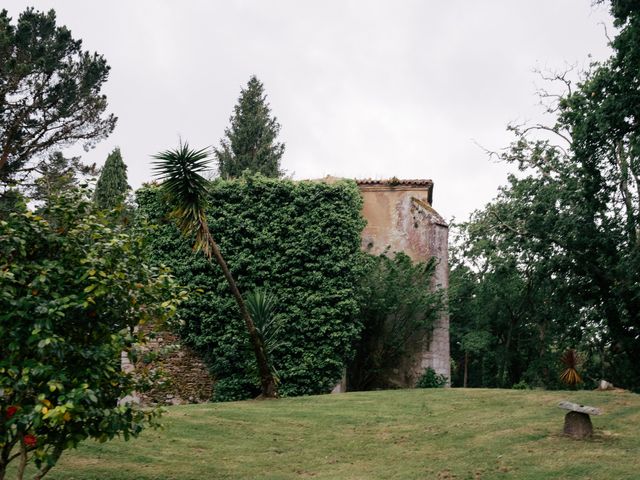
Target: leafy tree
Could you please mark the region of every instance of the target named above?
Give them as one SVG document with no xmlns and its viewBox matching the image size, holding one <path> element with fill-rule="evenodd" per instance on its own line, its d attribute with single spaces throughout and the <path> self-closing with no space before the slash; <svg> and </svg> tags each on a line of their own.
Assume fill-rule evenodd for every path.
<svg viewBox="0 0 640 480">
<path fill-rule="evenodd" d="M 521 237 L 517 232 L 504 225 L 520 225 L 523 217 L 535 222 L 541 222 L 539 214 L 547 211 L 548 205 L 531 207 L 530 190 L 525 191 L 504 189 L 495 201 L 484 210 L 475 213 L 468 223 L 459 226 L 462 236 L 457 241 L 461 248 L 452 250 L 449 296 L 452 357 L 456 362 L 453 378 L 454 385 L 508 387 L 523 380 L 532 385 L 557 386 L 554 351 L 561 345 L 570 346 L 576 339 L 576 306 L 568 300 L 569 285 L 565 276 L 559 274 L 558 258 L 553 255 L 552 248 Z M 512 199 L 507 194 L 522 194 Z"/>
<path fill-rule="evenodd" d="M 122 159 L 120 149 L 116 147 L 109 155 L 103 167 L 95 189 L 94 197 L 97 207 L 106 210 L 110 210 L 124 203 L 127 193 L 130 188 L 127 182 L 127 167 Z"/>
<path fill-rule="evenodd" d="M 508 275 L 518 280 L 528 297 L 515 296 L 496 309 L 503 315 L 526 300 L 528 314 L 518 316 L 518 324 L 528 330 L 529 345 L 535 345 L 540 351 L 537 357 L 532 350 L 516 349 L 517 356 L 542 371 L 556 365 L 559 353 L 573 347 L 592 360 L 585 365 L 585 376 L 602 375 L 615 383 L 640 390 L 640 372 L 634 364 L 640 356 L 640 172 L 640 133 L 637 113 L 640 109 L 640 73 L 636 67 L 640 62 L 640 7 L 637 2 L 613 1 L 611 9 L 620 32 L 612 42 L 613 54 L 607 61 L 593 65 L 575 85 L 563 74 L 554 76 L 566 90 L 559 96 L 542 93 L 550 101 L 549 112 L 556 114 L 554 123 L 512 128 L 517 140 L 499 157 L 518 166 L 522 174 L 509 177 L 509 185 L 500 191 L 500 197 L 468 224 L 468 232 L 475 236 L 466 259 L 470 264 L 481 259 L 488 265 L 487 272 L 497 271 L 502 265 Z M 478 279 L 480 288 L 485 288 L 488 276 Z M 514 372 L 509 381 L 515 381 L 520 373 Z M 540 330 L 540 337 L 534 342 L 536 329 Z"/>
<path fill-rule="evenodd" d="M 231 127 L 225 130 L 225 138 L 221 140 L 219 148 L 214 149 L 219 175 L 224 178 L 239 178 L 245 170 L 255 173 L 260 173 L 268 177 L 280 177 L 282 173 L 280 166 L 280 161 L 285 149 L 285 144 L 275 141 L 280 130 L 280 125 L 275 117 L 271 117 L 270 107 L 266 100 L 263 84 L 253 75 L 249 81 L 246 88 L 242 90 L 233 114 L 230 118 Z"/>
<path fill-rule="evenodd" d="M 134 404 L 119 401 L 147 383 L 120 368 L 122 351 L 133 355 L 138 339 L 133 328 L 141 322 L 161 321 L 175 310 L 177 298 L 175 282 L 165 269 L 153 267 L 146 262 L 148 230 L 143 224 L 125 229 L 95 210 L 87 195 L 73 189 L 59 197 L 52 197 L 40 216 L 24 208 L 0 222 L 0 276 L 2 287 L 0 294 L 0 480 L 6 477 L 8 463 L 17 462 L 17 478 L 22 480 L 27 464 L 33 462 L 39 470 L 33 478 L 40 479 L 54 466 L 64 451 L 89 438 L 105 441 L 119 435 L 126 439 L 137 436 L 146 425 L 155 425 L 159 411 L 143 411 Z"/>
<path fill-rule="evenodd" d="M 386 254 L 378 256 L 362 254 L 363 268 L 359 293 L 360 310 L 359 317 L 364 327 L 356 347 L 355 357 L 347 369 L 349 390 L 368 390 L 393 387 L 393 370 L 399 368 L 408 356 L 412 361 L 414 356 L 421 348 L 443 306 L 442 291 L 432 292 L 431 283 L 436 264 L 434 259 L 428 262 L 413 264 L 411 258 L 399 251 L 392 258 Z"/>
<path fill-rule="evenodd" d="M 478 274 L 466 265 L 454 263 L 451 270 L 448 294 L 449 303 L 451 350 L 454 367 L 451 380 L 452 384 L 461 386 L 465 388 L 469 386 L 469 368 L 476 358 L 481 358 L 489 353 L 494 337 L 491 332 L 491 321 L 482 312 L 479 304 L 478 289 Z M 452 261 L 457 257 L 452 254 Z M 482 378 L 482 372 L 479 373 Z"/>
<path fill-rule="evenodd" d="M 277 387 L 262 339 L 257 330 L 236 283 L 218 246 L 210 232 L 206 216 L 206 208 L 208 181 L 199 174 L 206 169 L 209 159 L 205 150 L 191 150 L 186 142 L 174 150 L 168 150 L 155 155 L 155 168 L 162 181 L 162 187 L 174 209 L 171 215 L 176 219 L 181 232 L 188 237 L 195 236 L 194 250 L 202 250 L 209 262 L 213 257 L 222 270 L 245 324 L 254 352 L 261 382 L 261 395 L 267 398 L 277 397 Z"/>
</svg>

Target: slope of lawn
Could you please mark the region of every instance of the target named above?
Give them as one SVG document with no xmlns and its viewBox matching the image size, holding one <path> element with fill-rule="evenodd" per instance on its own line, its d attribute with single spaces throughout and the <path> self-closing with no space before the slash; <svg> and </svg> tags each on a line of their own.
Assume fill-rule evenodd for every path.
<svg viewBox="0 0 640 480">
<path fill-rule="evenodd" d="M 253 401 L 171 407 L 164 418 L 165 430 L 145 432 L 140 438 L 129 442 L 86 443 L 76 451 L 65 453 L 60 463 L 47 478 L 62 480 L 171 479 L 416 479 L 640 479 L 640 396 L 628 393 L 608 392 L 558 392 L 470 389 L 439 389 L 435 390 L 403 390 L 304 397 L 271 401 Z M 564 412 L 555 405 L 564 399 L 602 407 L 605 415 L 592 417 L 596 435 L 589 441 L 577 441 L 561 436 Z"/>
</svg>

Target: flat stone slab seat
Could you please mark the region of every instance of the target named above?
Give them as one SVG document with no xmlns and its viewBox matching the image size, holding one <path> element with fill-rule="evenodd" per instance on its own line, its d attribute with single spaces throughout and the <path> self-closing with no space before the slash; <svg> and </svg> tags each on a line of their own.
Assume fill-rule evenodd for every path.
<svg viewBox="0 0 640 480">
<path fill-rule="evenodd" d="M 561 408 L 570 411 L 565 415 L 564 430 L 564 434 L 565 434 L 577 439 L 582 439 L 590 437 L 593 433 L 593 427 L 591 422 L 590 415 L 600 415 L 602 412 L 600 408 L 578 404 L 566 401 L 562 401 L 557 405 Z"/>
</svg>

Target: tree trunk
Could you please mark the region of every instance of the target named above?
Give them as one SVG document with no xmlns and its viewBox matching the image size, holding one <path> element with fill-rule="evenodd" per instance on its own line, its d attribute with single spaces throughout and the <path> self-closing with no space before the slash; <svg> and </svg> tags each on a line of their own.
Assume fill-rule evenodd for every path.
<svg viewBox="0 0 640 480">
<path fill-rule="evenodd" d="M 261 386 L 261 396 L 265 398 L 277 398 L 277 390 L 274 377 L 273 377 L 262 342 L 235 281 L 223 257 L 217 244 L 209 232 L 207 234 L 212 253 L 223 272 L 238 306 L 241 314 L 245 322 L 254 351 L 259 371 Z"/>
<path fill-rule="evenodd" d="M 468 364 L 469 356 L 468 352 L 465 352 L 464 363 L 464 371 L 463 384 L 463 388 L 467 388 L 468 382 Z"/>
<path fill-rule="evenodd" d="M 0 171 L 3 169 L 7 162 L 9 154 L 8 147 L 2 153 L 2 154 L 0 157 Z"/>
<path fill-rule="evenodd" d="M 619 190 L 625 204 L 627 221 L 626 229 L 631 245 L 638 245 L 636 218 L 633 202 L 633 196 L 629 189 L 630 175 L 630 168 L 627 156 L 623 142 L 619 142 L 617 154 L 616 156 L 620 170 Z M 635 179 L 637 185 L 639 180 Z M 631 175 L 635 174 L 632 170 Z"/>
<path fill-rule="evenodd" d="M 27 462 L 27 452 L 26 447 L 24 444 L 24 439 L 21 434 L 20 441 L 20 453 L 19 460 L 20 458 L 19 464 L 16 475 L 18 480 L 23 480 L 26 468 Z"/>
<path fill-rule="evenodd" d="M 47 461 L 44 466 L 33 476 L 33 480 L 41 480 L 57 462 L 62 454 L 63 450 L 61 446 L 55 446 L 50 459 L 48 463 Z"/>
<path fill-rule="evenodd" d="M 504 350 L 504 357 L 502 360 L 500 367 L 498 379 L 498 387 L 504 388 L 506 384 L 506 374 L 509 355 L 510 350 L 511 346 L 512 336 L 515 322 L 512 315 L 508 331 L 505 345 Z"/>
</svg>

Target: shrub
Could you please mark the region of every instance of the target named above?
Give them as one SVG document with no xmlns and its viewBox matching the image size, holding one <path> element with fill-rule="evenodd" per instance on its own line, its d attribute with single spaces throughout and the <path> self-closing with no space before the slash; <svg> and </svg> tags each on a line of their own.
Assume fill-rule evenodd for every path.
<svg viewBox="0 0 640 480">
<path fill-rule="evenodd" d="M 145 226 L 116 226 L 102 214 L 95 211 L 87 196 L 79 192 L 70 192 L 64 196 L 52 199 L 47 208 L 38 215 L 24 208 L 7 216 L 5 221 L 0 221 L 0 326 L 0 479 L 4 478 L 7 465 L 12 459 L 19 460 L 18 478 L 22 478 L 24 465 L 29 459 L 41 469 L 38 479 L 54 465 L 64 450 L 89 437 L 103 441 L 119 436 L 128 439 L 139 434 L 145 425 L 155 425 L 158 411 L 144 411 L 131 404 L 117 404 L 119 400 L 138 388 L 138 378 L 122 371 L 120 365 L 121 353 L 133 350 L 138 341 L 133 328 L 140 323 L 165 318 L 175 309 L 174 282 L 166 269 L 153 267 L 145 261 Z"/>
<path fill-rule="evenodd" d="M 512 385 L 512 389 L 519 390 L 526 390 L 531 389 L 530 385 L 523 379 L 519 381 L 519 382 Z"/>
<path fill-rule="evenodd" d="M 421 349 L 427 335 L 431 332 L 434 322 L 443 306 L 441 291 L 432 291 L 431 285 L 436 263 L 434 258 L 428 262 L 414 263 L 406 254 L 399 252 L 392 257 L 386 254 L 377 256 L 361 253 L 362 269 L 358 292 L 359 310 L 359 318 L 364 327 L 357 344 L 355 357 L 348 367 L 348 390 L 366 390 L 391 388 L 395 386 L 392 380 L 394 372 Z"/>
<path fill-rule="evenodd" d="M 444 387 L 447 383 L 447 377 L 441 374 L 437 374 L 431 367 L 427 367 L 423 374 L 418 381 L 415 388 L 440 388 Z"/>
</svg>

